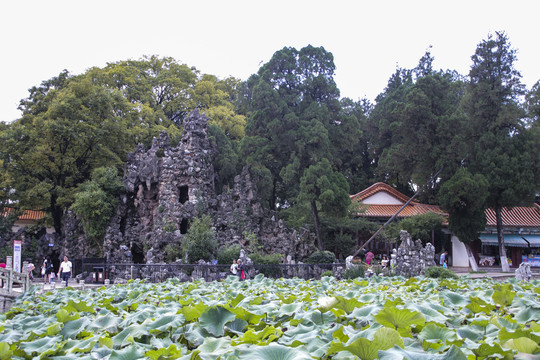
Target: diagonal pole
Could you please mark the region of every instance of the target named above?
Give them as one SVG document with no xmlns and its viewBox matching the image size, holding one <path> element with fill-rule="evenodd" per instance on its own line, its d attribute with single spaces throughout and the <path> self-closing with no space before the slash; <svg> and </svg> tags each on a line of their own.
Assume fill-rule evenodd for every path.
<svg viewBox="0 0 540 360">
<path fill-rule="evenodd" d="M 411 201 L 418 196 L 423 187 L 419 187 L 415 194 L 383 225 L 353 254 L 353 257 L 356 257 L 360 252 L 363 249 L 384 229 L 387 225 L 393 221 L 406 206 L 408 206 Z M 442 167 L 441 169 L 434 174 L 428 181 L 424 186 L 432 182 L 438 175 L 443 169 Z"/>
</svg>

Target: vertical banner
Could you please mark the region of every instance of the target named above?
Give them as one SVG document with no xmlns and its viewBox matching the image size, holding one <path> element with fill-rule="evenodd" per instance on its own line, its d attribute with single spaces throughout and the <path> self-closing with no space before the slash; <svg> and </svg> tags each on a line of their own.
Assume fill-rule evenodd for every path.
<svg viewBox="0 0 540 360">
<path fill-rule="evenodd" d="M 13 247 L 13 270 L 17 272 L 21 272 L 21 259 L 22 241 L 20 240 L 14 240 Z"/>
</svg>

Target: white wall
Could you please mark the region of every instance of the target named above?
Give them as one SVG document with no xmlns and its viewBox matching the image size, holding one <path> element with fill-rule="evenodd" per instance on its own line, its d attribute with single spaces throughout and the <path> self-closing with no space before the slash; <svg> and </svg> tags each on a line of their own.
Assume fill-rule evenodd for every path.
<svg viewBox="0 0 540 360">
<path fill-rule="evenodd" d="M 451 239 L 452 245 L 452 262 L 451 266 L 458 267 L 469 267 L 469 261 L 465 245 L 460 241 L 456 235 L 452 235 Z"/>
<path fill-rule="evenodd" d="M 365 204 L 387 205 L 401 205 L 404 203 L 403 202 L 391 195 L 386 192 L 382 191 L 379 191 L 373 195 L 366 198 L 362 201 Z"/>
</svg>

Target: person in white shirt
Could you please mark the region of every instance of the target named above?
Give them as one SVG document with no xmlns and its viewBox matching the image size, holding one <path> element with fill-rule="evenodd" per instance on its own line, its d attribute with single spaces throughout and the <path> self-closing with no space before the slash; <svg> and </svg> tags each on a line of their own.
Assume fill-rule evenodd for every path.
<svg viewBox="0 0 540 360">
<path fill-rule="evenodd" d="M 66 288 L 68 285 L 68 281 L 69 279 L 72 275 L 72 263 L 68 260 L 67 256 L 64 256 L 64 260 L 60 265 L 59 271 L 57 276 L 66 281 Z"/>
<path fill-rule="evenodd" d="M 237 268 L 238 266 L 236 258 L 235 260 L 234 258 L 233 263 L 230 267 L 230 272 L 234 275 L 236 276 L 237 274 Z"/>
</svg>

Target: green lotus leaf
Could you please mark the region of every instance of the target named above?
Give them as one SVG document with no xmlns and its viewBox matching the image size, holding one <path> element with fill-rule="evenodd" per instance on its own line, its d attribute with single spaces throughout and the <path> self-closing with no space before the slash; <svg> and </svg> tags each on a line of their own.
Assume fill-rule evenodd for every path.
<svg viewBox="0 0 540 360">
<path fill-rule="evenodd" d="M 524 329 L 520 328 L 515 330 L 509 330 L 505 328 L 501 328 L 499 332 L 498 337 L 501 342 L 504 342 L 511 339 L 514 339 L 522 337 L 526 337 L 538 343 L 540 343 L 540 334 L 536 334 L 529 329 Z"/>
<path fill-rule="evenodd" d="M 58 334 L 59 334 L 62 329 L 62 323 L 56 322 L 52 324 L 47 328 L 46 333 L 47 336 L 54 336 Z"/>
<path fill-rule="evenodd" d="M 349 341 L 349 337 L 348 335 L 344 333 L 344 327 L 342 326 L 340 326 L 337 330 L 332 333 L 332 335 L 333 339 L 337 339 L 338 340 L 342 343 L 346 343 Z"/>
<path fill-rule="evenodd" d="M 12 349 L 12 347 L 11 345 L 5 342 L 0 342 L 0 360 L 8 360 L 12 358 L 14 348 L 16 347 L 14 345 Z"/>
<path fill-rule="evenodd" d="M 468 309 L 473 313 L 476 314 L 483 312 L 487 314 L 490 314 L 495 308 L 495 306 L 486 302 L 486 301 L 478 297 L 472 296 L 469 297 L 471 303 L 466 306 L 464 307 Z"/>
<path fill-rule="evenodd" d="M 279 312 L 279 316 L 285 316 L 283 315 L 289 316 L 293 315 L 299 312 L 302 308 L 303 304 L 301 303 L 291 303 L 289 304 L 285 304 L 280 307 Z"/>
<path fill-rule="evenodd" d="M 294 295 L 286 296 L 281 292 L 276 292 L 276 294 L 275 295 L 280 299 L 283 304 L 291 304 L 297 301 L 297 296 Z"/>
<path fill-rule="evenodd" d="M 235 314 L 221 306 L 215 306 L 217 307 L 208 308 L 200 317 L 200 326 L 211 334 L 215 336 L 224 336 L 224 328 L 225 324 L 235 319 Z"/>
<path fill-rule="evenodd" d="M 237 335 L 242 335 L 244 330 L 248 324 L 249 323 L 244 320 L 239 318 L 237 318 L 233 321 L 229 322 L 225 325 L 225 329 Z"/>
<path fill-rule="evenodd" d="M 339 343 L 332 343 L 327 351 L 327 355 L 331 355 L 337 352 L 343 351 L 347 351 L 357 356 L 362 360 L 369 360 L 378 359 L 378 350 L 386 350 L 391 348 L 394 346 L 403 347 L 404 343 L 403 340 L 397 331 L 389 328 L 381 328 L 375 333 L 373 341 L 366 338 L 359 338 L 346 345 Z"/>
<path fill-rule="evenodd" d="M 208 307 L 208 305 L 206 305 L 202 302 L 200 302 L 196 304 L 183 307 L 177 311 L 179 314 L 183 314 L 185 318 L 185 321 L 189 323 L 196 319 L 198 319 L 201 315 Z"/>
<path fill-rule="evenodd" d="M 525 307 L 515 314 L 515 318 L 517 322 L 524 324 L 525 324 L 531 321 L 539 321 L 540 319 L 540 308 Z"/>
<path fill-rule="evenodd" d="M 456 330 L 457 335 L 461 337 L 461 338 L 468 339 L 474 342 L 479 342 L 483 337 L 482 333 L 471 328 L 467 326 L 468 327 L 463 327 Z"/>
<path fill-rule="evenodd" d="M 515 338 L 507 341 L 504 345 L 504 347 L 516 350 L 519 352 L 529 354 L 534 354 L 540 352 L 540 346 L 536 342 L 531 339 L 527 337 L 522 337 L 518 338 Z"/>
<path fill-rule="evenodd" d="M 118 333 L 119 329 L 120 318 L 118 316 L 114 316 L 110 314 L 106 314 L 108 315 L 103 315 L 96 317 L 94 321 L 88 325 L 87 329 L 91 331 L 105 331 L 110 334 L 114 334 Z"/>
<path fill-rule="evenodd" d="M 145 353 L 145 356 L 149 358 L 151 360 L 163 360 L 176 359 L 180 357 L 182 351 L 175 346 L 177 345 L 171 344 L 170 346 L 166 348 L 162 348 L 155 350 L 150 350 Z"/>
<path fill-rule="evenodd" d="M 60 309 L 56 314 L 57 320 L 62 323 L 66 323 L 66 322 L 75 320 L 80 318 L 80 314 L 76 312 L 75 313 L 71 313 L 69 312 L 64 309 Z"/>
<path fill-rule="evenodd" d="M 498 284 L 494 286 L 494 291 L 492 295 L 492 300 L 497 304 L 503 306 L 507 306 L 511 305 L 516 293 L 513 289 L 512 284 Z"/>
<path fill-rule="evenodd" d="M 113 347 L 116 349 L 121 348 L 127 345 L 132 344 L 135 340 L 145 336 L 149 335 L 149 332 L 145 325 L 133 325 L 126 328 L 112 338 L 113 342 Z"/>
<path fill-rule="evenodd" d="M 108 360 L 129 360 L 140 359 L 144 357 L 144 351 L 136 346 L 135 345 L 131 345 L 119 350 L 114 350 L 112 351 Z"/>
<path fill-rule="evenodd" d="M 5 333 L 0 335 L 0 342 L 13 343 L 18 343 L 21 339 L 22 338 L 24 333 L 22 331 L 16 330 L 10 330 Z"/>
<path fill-rule="evenodd" d="M 95 309 L 87 304 L 86 302 L 82 300 L 78 302 L 72 301 L 74 300 L 69 300 L 68 304 L 63 308 L 68 312 L 84 312 L 95 313 Z"/>
<path fill-rule="evenodd" d="M 318 310 L 316 310 L 312 312 L 307 314 L 312 322 L 318 325 L 328 324 L 332 323 L 336 321 L 336 317 L 333 313 L 329 312 L 322 313 Z"/>
<path fill-rule="evenodd" d="M 376 313 L 383 308 L 379 305 L 367 305 L 360 308 L 355 308 L 349 316 L 355 319 L 370 320 L 371 320 L 373 316 L 373 314 L 377 314 Z"/>
<path fill-rule="evenodd" d="M 106 336 L 102 337 L 100 337 L 98 341 L 98 345 L 103 347 L 103 346 L 108 348 L 111 349 L 112 349 L 114 345 L 113 341 L 110 337 Z"/>
<path fill-rule="evenodd" d="M 392 328 L 397 330 L 400 329 L 409 329 L 413 325 L 425 325 L 425 320 L 424 316 L 420 313 L 416 311 L 412 311 L 408 309 L 399 309 L 395 307 L 386 307 L 374 316 L 375 321 L 384 326 Z"/>
<path fill-rule="evenodd" d="M 446 306 L 453 308 L 460 308 L 464 307 L 470 303 L 470 302 L 469 298 L 457 293 L 449 291 L 445 291 L 440 294 L 441 298 Z"/>
<path fill-rule="evenodd" d="M 64 345 L 61 351 L 65 351 L 71 353 L 89 353 L 98 341 L 99 340 L 96 336 L 88 339 L 82 340 L 68 340 Z"/>
<path fill-rule="evenodd" d="M 21 342 L 19 345 L 20 349 L 26 354 L 30 356 L 40 355 L 40 356 L 56 354 L 63 345 L 61 337 L 56 336 L 54 337 L 46 337 L 38 339 L 33 341 L 25 342 Z"/>
<path fill-rule="evenodd" d="M 279 344 L 290 345 L 296 342 L 302 344 L 306 344 L 320 336 L 320 328 L 312 324 L 308 326 L 301 324 L 298 326 L 290 329 L 286 329 L 279 340 Z"/>
<path fill-rule="evenodd" d="M 407 350 L 396 346 L 391 349 L 379 351 L 378 354 L 380 360 L 448 360 L 467 360 L 467 358 L 463 352 L 458 348 L 456 346 L 452 346 L 446 353 L 442 354 L 433 354 L 425 352 L 421 352 L 413 350 Z"/>
<path fill-rule="evenodd" d="M 490 355 L 495 355 L 499 358 L 503 358 L 506 360 L 513 360 L 513 354 L 512 350 L 504 350 L 500 345 L 496 343 L 492 345 L 491 344 L 483 343 L 477 348 L 472 350 L 473 354 L 481 358 L 488 358 L 492 356 Z"/>
<path fill-rule="evenodd" d="M 448 319 L 448 317 L 444 315 L 440 312 L 428 306 L 421 304 L 417 304 L 413 306 L 412 305 L 411 310 L 413 309 L 423 314 L 425 317 L 426 322 L 432 322 L 444 324 Z"/>
<path fill-rule="evenodd" d="M 262 319 L 266 317 L 266 314 L 257 315 L 257 314 L 252 313 L 245 309 L 240 307 L 237 307 L 233 308 L 228 308 L 228 310 L 235 314 L 237 318 L 245 321 L 249 323 L 250 324 L 258 324 L 261 320 Z"/>
<path fill-rule="evenodd" d="M 242 351 L 240 357 L 239 355 L 239 360 L 312 360 L 313 358 L 308 354 L 296 348 L 292 348 L 277 344 L 271 344 L 267 346 L 261 346 L 251 347 L 248 349 Z"/>
<path fill-rule="evenodd" d="M 72 339 L 76 338 L 82 331 L 86 329 L 90 322 L 87 318 L 80 318 L 78 319 L 66 322 L 63 327 L 60 333 L 63 337 L 65 339 L 71 338 Z"/>
<path fill-rule="evenodd" d="M 170 329 L 175 329 L 182 325 L 185 319 L 182 314 L 177 314 L 173 315 L 169 315 L 163 316 L 148 324 L 147 323 L 147 327 L 151 333 L 168 331 Z"/>
<path fill-rule="evenodd" d="M 264 345 L 272 342 L 278 338 L 282 335 L 282 330 L 277 329 L 273 326 L 267 326 L 262 330 L 258 332 L 252 329 L 247 331 L 238 339 L 233 341 L 233 345 L 244 344 L 251 344 Z"/>
<path fill-rule="evenodd" d="M 212 359 L 219 359 L 223 355 L 229 352 L 232 352 L 233 350 L 231 346 L 231 339 L 227 337 L 220 338 L 207 338 L 203 341 L 205 342 L 196 349 L 200 351 L 199 356 L 203 359 L 211 358 Z"/>
<path fill-rule="evenodd" d="M 246 298 L 245 294 L 239 293 L 233 300 L 228 303 L 229 307 L 234 308 Z"/>
<path fill-rule="evenodd" d="M 445 327 L 440 326 L 433 324 L 427 324 L 418 335 L 419 339 L 423 340 L 423 344 L 424 350 L 432 346 L 430 345 L 437 344 L 445 344 L 449 342 L 457 340 L 457 336 L 454 331 Z"/>
<path fill-rule="evenodd" d="M 353 298 L 349 299 L 347 299 L 341 296 L 337 296 L 334 298 L 338 301 L 337 302 L 333 307 L 334 308 L 340 309 L 344 311 L 349 314 L 354 310 L 357 308 L 360 308 L 366 304 L 364 303 L 363 303 Z"/>
</svg>

